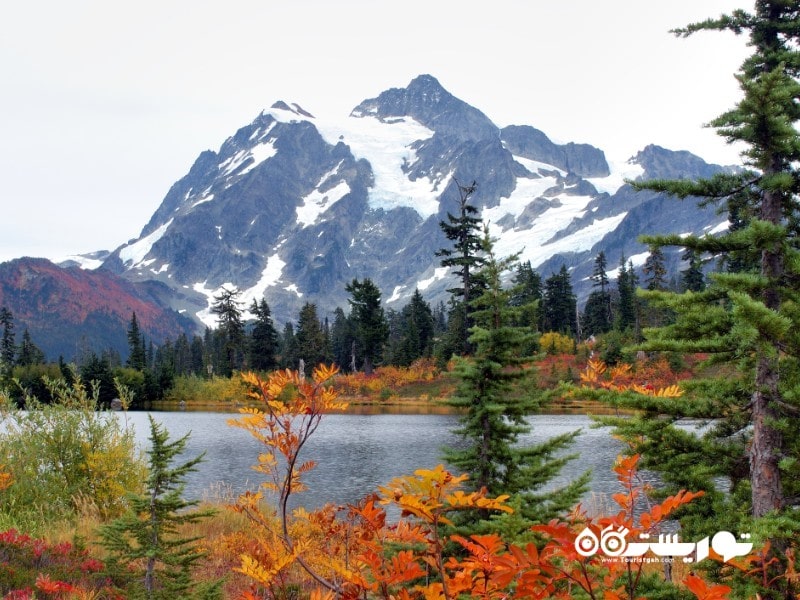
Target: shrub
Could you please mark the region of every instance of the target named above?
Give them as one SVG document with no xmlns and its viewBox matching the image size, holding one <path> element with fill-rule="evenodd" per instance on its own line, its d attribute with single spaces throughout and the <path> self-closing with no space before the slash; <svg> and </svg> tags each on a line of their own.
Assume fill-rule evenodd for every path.
<svg viewBox="0 0 800 600">
<path fill-rule="evenodd" d="M 102 575 L 103 563 L 89 555 L 88 551 L 66 542 L 52 544 L 11 529 L 0 533 L 0 595 L 5 598 L 54 598 L 58 597 L 103 598 L 115 597 L 109 589 L 107 579 Z M 62 594 L 73 594 L 67 597 Z"/>
<path fill-rule="evenodd" d="M 555 332 L 548 332 L 541 335 L 539 343 L 541 350 L 550 355 L 574 353 L 575 348 L 575 344 L 572 338 L 563 334 Z"/>
<path fill-rule="evenodd" d="M 41 527 L 43 532 L 49 523 L 65 518 L 70 519 L 76 516 L 78 503 L 90 502 L 104 517 L 116 515 L 123 509 L 125 492 L 140 490 L 146 474 L 146 468 L 135 441 L 134 432 L 123 427 L 116 414 L 96 411 L 97 387 L 92 385 L 91 394 L 79 379 L 70 387 L 64 380 L 46 379 L 54 403 L 46 406 L 33 397 L 26 398 L 27 412 L 14 409 L 6 395 L 2 414 L 2 430 L 0 434 L 0 460 L 13 483 L 0 497 L 0 511 L 12 522 L 22 524 L 29 533 Z"/>
<path fill-rule="evenodd" d="M 214 377 L 210 379 L 201 378 L 195 375 L 180 377 L 175 379 L 173 386 L 165 396 L 165 400 L 175 402 L 184 402 L 188 404 L 226 404 L 233 405 L 244 400 L 248 391 L 242 383 L 240 377 Z"/>
</svg>

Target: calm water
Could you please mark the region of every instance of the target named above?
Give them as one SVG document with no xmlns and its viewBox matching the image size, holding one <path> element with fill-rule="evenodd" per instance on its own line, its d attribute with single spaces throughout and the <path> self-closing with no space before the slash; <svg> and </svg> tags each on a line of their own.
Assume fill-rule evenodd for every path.
<svg viewBox="0 0 800 600">
<path fill-rule="evenodd" d="M 372 415 L 335 414 L 326 416 L 304 450 L 302 458 L 316 460 L 319 466 L 307 476 L 309 490 L 297 498 L 307 507 L 316 507 L 326 502 L 341 503 L 354 502 L 397 476 L 413 473 L 415 469 L 433 467 L 442 462 L 441 447 L 448 445 L 457 445 L 460 439 L 451 432 L 457 425 L 458 417 L 454 415 L 384 414 Z M 186 497 L 201 499 L 220 486 L 235 494 L 257 487 L 261 479 L 250 467 L 256 462 L 260 446 L 247 432 L 227 425 L 225 421 L 240 415 L 208 412 L 153 412 L 154 418 L 168 428 L 171 438 L 175 439 L 191 431 L 186 456 L 192 457 L 206 451 L 206 459 L 187 482 Z M 581 429 L 581 433 L 570 452 L 581 455 L 565 467 L 555 484 L 563 484 L 587 470 L 593 472 L 593 482 L 587 498 L 588 505 L 597 502 L 596 495 L 606 495 L 620 491 L 611 467 L 622 446 L 620 442 L 610 437 L 608 429 L 591 429 L 591 418 L 583 415 L 538 415 L 530 417 L 532 432 L 521 440 L 523 444 L 542 441 L 555 435 Z M 146 412 L 130 412 L 128 417 L 142 446 L 146 448 L 149 429 Z"/>
</svg>

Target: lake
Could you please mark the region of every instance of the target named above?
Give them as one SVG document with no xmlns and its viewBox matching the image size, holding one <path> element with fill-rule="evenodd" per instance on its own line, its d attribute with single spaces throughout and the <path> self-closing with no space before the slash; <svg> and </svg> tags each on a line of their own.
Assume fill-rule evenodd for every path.
<svg viewBox="0 0 800 600">
<path fill-rule="evenodd" d="M 458 426 L 458 416 L 450 414 L 332 414 L 324 416 L 321 425 L 303 450 L 302 460 L 317 460 L 318 466 L 306 478 L 309 490 L 298 495 L 298 502 L 311 509 L 327 502 L 342 504 L 354 502 L 398 476 L 410 474 L 416 469 L 433 467 L 442 462 L 441 451 L 443 446 L 456 446 L 462 440 L 451 432 Z M 186 497 L 193 499 L 216 496 L 221 489 L 229 494 L 238 494 L 257 487 L 261 480 L 251 468 L 262 448 L 246 431 L 226 425 L 227 419 L 239 417 L 239 413 L 199 412 L 152 412 L 154 418 L 165 425 L 173 440 L 191 431 L 186 452 L 187 459 L 206 451 L 206 459 L 187 480 Z M 611 467 L 622 448 L 622 443 L 611 437 L 607 428 L 591 429 L 592 421 L 587 415 L 535 415 L 528 418 L 533 430 L 520 440 L 523 445 L 538 442 L 559 434 L 580 429 L 580 434 L 571 451 L 581 456 L 567 464 L 554 484 L 563 484 L 591 469 L 593 478 L 586 500 L 587 507 L 598 503 L 602 497 L 621 491 Z M 144 448 L 148 444 L 149 428 L 146 412 L 128 412 L 127 419 L 135 428 L 137 439 Z"/>
</svg>

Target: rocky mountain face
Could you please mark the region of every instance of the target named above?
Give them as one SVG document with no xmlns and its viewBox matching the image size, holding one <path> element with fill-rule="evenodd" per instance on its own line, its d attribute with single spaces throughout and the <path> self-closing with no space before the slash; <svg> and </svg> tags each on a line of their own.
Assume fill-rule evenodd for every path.
<svg viewBox="0 0 800 600">
<path fill-rule="evenodd" d="M 344 286 L 354 278 L 370 277 L 380 287 L 388 307 L 400 308 L 417 287 L 433 303 L 444 298 L 451 279 L 434 252 L 447 245 L 438 223 L 457 208 L 459 182 L 479 184 L 472 200 L 492 229 L 501 255 L 520 251 L 545 277 L 565 263 L 572 269 L 574 286 L 581 298 L 588 293 L 588 275 L 597 252 L 604 249 L 611 266 L 623 255 L 641 266 L 647 252 L 636 240 L 641 233 L 708 231 L 724 224 L 725 218 L 688 200 L 679 206 L 656 194 L 634 193 L 622 177 L 697 177 L 719 170 L 688 153 L 648 146 L 620 169 L 609 165 L 602 150 L 583 143 L 555 144 L 542 132 L 526 124 L 499 128 L 480 111 L 450 94 L 431 76 L 423 74 L 403 89 L 390 89 L 357 105 L 348 117 L 324 123 L 299 106 L 279 101 L 224 142 L 218 151 L 202 152 L 188 173 L 174 184 L 138 239 L 116 249 L 103 267 L 135 282 L 160 281 L 175 291 L 171 306 L 213 326 L 209 305 L 221 286 L 238 288 L 246 305 L 265 296 L 278 322 L 295 319 L 303 302 L 315 302 L 323 315 L 348 302 Z"/>
<path fill-rule="evenodd" d="M 216 325 L 210 307 L 222 286 L 239 289 L 244 307 L 265 296 L 278 324 L 295 319 L 304 302 L 315 302 L 322 316 L 347 305 L 346 283 L 369 276 L 381 289 L 385 305 L 399 310 L 417 288 L 431 303 L 446 299 L 453 280 L 434 253 L 448 244 L 438 224 L 458 208 L 459 184 L 478 183 L 472 200 L 490 226 L 499 256 L 518 252 L 546 277 L 566 263 L 579 299 L 588 296 L 593 259 L 603 249 L 611 268 L 624 256 L 640 267 L 648 254 L 636 237 L 648 233 L 715 232 L 727 226 L 726 217 L 688 200 L 681 203 L 650 193 L 634 193 L 623 178 L 707 176 L 719 169 L 690 154 L 649 146 L 622 165 L 610 165 L 601 149 L 580 143 L 557 144 L 529 124 L 498 128 L 485 114 L 447 92 L 433 76 L 421 75 L 404 88 L 391 89 L 361 103 L 340 120 L 321 120 L 298 105 L 279 101 L 222 143 L 218 150 L 202 152 L 186 175 L 174 184 L 138 238 L 120 246 L 104 259 L 95 276 L 115 276 L 137 285 L 160 289 L 159 301 L 193 320 L 196 327 Z"/>
<path fill-rule="evenodd" d="M 174 339 L 183 332 L 188 333 L 195 329 L 195 322 L 163 306 L 163 299 L 171 295 L 169 288 L 157 282 L 134 283 L 106 271 L 85 270 L 74 266 L 62 267 L 44 259 L 22 258 L 0 264 L 0 305 L 8 308 L 13 313 L 17 343 L 21 338 L 24 328 L 28 329 L 35 344 L 53 361 L 62 355 L 68 361 L 86 351 L 100 352 L 112 347 L 123 353 L 127 352 L 127 329 L 134 311 L 146 339 L 158 345 L 167 339 Z"/>
</svg>

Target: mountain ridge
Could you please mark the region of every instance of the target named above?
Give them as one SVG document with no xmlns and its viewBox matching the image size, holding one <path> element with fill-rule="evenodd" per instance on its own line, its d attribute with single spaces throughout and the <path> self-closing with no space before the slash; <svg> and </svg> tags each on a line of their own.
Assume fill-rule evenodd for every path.
<svg viewBox="0 0 800 600">
<path fill-rule="evenodd" d="M 521 253 L 546 277 L 566 263 L 580 299 L 592 288 L 588 278 L 594 256 L 603 249 L 611 266 L 623 255 L 640 267 L 647 251 L 635 238 L 641 234 L 716 231 L 726 223 L 723 217 L 690 201 L 668 208 L 662 195 L 633 192 L 623 178 L 707 176 L 722 169 L 688 153 L 649 145 L 623 165 L 609 164 L 602 149 L 580 143 L 557 144 L 533 125 L 496 126 L 485 114 L 449 93 L 431 75 L 420 75 L 405 88 L 392 88 L 360 103 L 345 118 L 321 119 L 298 105 L 278 100 L 223 142 L 218 149 L 201 152 L 186 174 L 175 181 L 138 237 L 120 245 L 103 261 L 101 269 L 136 284 L 162 286 L 161 304 L 192 318 L 198 328 L 215 323 L 210 308 L 214 296 L 223 286 L 239 288 L 244 306 L 266 297 L 277 323 L 293 320 L 304 302 L 314 302 L 323 316 L 348 303 L 344 286 L 354 278 L 370 277 L 381 288 L 386 306 L 399 309 L 416 288 L 431 302 L 445 301 L 451 282 L 448 270 L 440 266 L 434 252 L 448 244 L 438 225 L 458 205 L 458 181 L 478 181 L 472 200 L 497 239 L 497 254 Z"/>
</svg>

